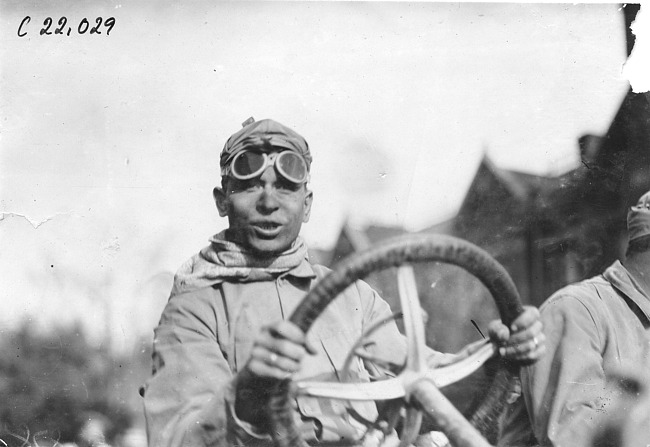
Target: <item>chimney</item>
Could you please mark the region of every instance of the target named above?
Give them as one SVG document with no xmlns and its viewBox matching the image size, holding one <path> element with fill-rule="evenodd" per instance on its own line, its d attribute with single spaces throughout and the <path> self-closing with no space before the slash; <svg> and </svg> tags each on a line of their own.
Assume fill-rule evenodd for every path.
<svg viewBox="0 0 650 447">
<path fill-rule="evenodd" d="M 580 150 L 580 154 L 582 162 L 588 166 L 593 164 L 597 162 L 598 155 L 603 145 L 604 137 L 588 134 L 587 134 L 580 137 L 578 141 L 579 146 Z"/>
</svg>

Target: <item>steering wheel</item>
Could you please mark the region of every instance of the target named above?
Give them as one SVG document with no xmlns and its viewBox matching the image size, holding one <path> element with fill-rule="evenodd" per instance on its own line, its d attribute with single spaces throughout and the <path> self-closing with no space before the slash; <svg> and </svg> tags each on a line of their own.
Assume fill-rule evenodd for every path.
<svg viewBox="0 0 650 447">
<path fill-rule="evenodd" d="M 417 235 L 398 238 L 347 258 L 328 275 L 316 284 L 291 315 L 290 320 L 307 333 L 313 323 L 333 299 L 357 280 L 366 277 L 370 272 L 398 266 L 398 285 L 407 345 L 406 365 L 396 377 L 376 382 L 356 383 L 279 381 L 272 391 L 267 408 L 273 440 L 278 447 L 307 446 L 294 423 L 291 401 L 295 393 L 317 397 L 346 400 L 396 400 L 406 406 L 406 414 L 401 435 L 401 445 L 408 445 L 418 434 L 423 413 L 427 414 L 455 447 L 485 447 L 490 445 L 480 432 L 486 433 L 494 423 L 489 420 L 504 407 L 507 394 L 511 389 L 516 368 L 503 362 L 490 379 L 490 384 L 484 398 L 468 421 L 441 392 L 440 388 L 460 380 L 476 370 L 496 353 L 496 347 L 488 341 L 464 349 L 473 353 L 451 364 L 438 368 L 428 368 L 425 361 L 425 333 L 413 272 L 407 264 L 437 261 L 461 267 L 481 281 L 494 299 L 502 320 L 508 327 L 523 310 L 516 287 L 506 270 L 484 250 L 464 240 L 449 236 L 435 235 Z"/>
</svg>

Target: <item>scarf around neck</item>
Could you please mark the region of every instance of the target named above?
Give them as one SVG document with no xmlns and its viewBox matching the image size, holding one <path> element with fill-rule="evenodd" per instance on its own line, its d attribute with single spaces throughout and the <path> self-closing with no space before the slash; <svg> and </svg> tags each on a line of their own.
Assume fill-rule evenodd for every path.
<svg viewBox="0 0 650 447">
<path fill-rule="evenodd" d="M 308 260 L 308 254 L 306 245 L 301 237 L 297 238 L 290 248 L 278 255 L 269 257 L 261 257 L 249 251 L 237 243 L 225 240 L 225 230 L 210 238 L 210 245 L 206 247 L 183 263 L 175 275 L 172 294 L 177 294 L 215 285 L 225 281 L 240 282 L 251 282 L 269 280 L 289 271 L 301 264 L 304 260 Z"/>
</svg>

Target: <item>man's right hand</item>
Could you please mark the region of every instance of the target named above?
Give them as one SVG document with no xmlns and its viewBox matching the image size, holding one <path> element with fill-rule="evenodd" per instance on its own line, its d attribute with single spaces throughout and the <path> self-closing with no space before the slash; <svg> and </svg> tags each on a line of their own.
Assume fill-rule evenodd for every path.
<svg viewBox="0 0 650 447">
<path fill-rule="evenodd" d="M 300 369 L 300 364 L 306 353 L 315 354 L 315 350 L 309 343 L 305 334 L 294 324 L 288 321 L 281 321 L 263 327 L 260 333 L 254 342 L 250 357 L 243 369 L 238 373 L 237 380 L 235 411 L 239 418 L 255 425 L 263 425 L 264 419 L 263 409 L 270 389 L 275 381 L 289 378 Z"/>
<path fill-rule="evenodd" d="M 251 351 L 251 355 L 244 369 L 254 377 L 259 377 L 279 379 L 286 379 L 299 370 L 301 361 L 306 353 L 315 354 L 314 348 L 308 343 L 306 335 L 294 324 L 288 321 L 281 321 L 264 327 L 254 343 Z"/>
</svg>

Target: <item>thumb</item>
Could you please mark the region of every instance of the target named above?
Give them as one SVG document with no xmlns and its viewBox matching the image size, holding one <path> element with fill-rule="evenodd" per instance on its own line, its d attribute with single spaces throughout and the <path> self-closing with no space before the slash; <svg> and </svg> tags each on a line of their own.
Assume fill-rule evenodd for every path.
<svg viewBox="0 0 650 447">
<path fill-rule="evenodd" d="M 501 321 L 495 320 L 490 323 L 488 327 L 488 331 L 490 338 L 498 342 L 503 342 L 507 341 L 510 335 L 510 331 L 508 329 Z"/>
<path fill-rule="evenodd" d="M 308 353 L 311 355 L 316 355 L 317 351 L 313 343 L 309 338 L 310 337 L 305 336 L 304 342 L 303 345 Z"/>
</svg>

